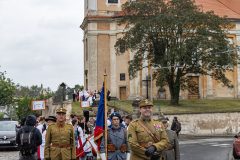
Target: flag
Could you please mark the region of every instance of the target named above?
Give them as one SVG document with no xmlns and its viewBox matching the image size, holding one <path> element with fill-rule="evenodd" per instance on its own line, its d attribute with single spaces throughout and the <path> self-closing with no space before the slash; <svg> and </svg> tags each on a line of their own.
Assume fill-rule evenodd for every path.
<svg viewBox="0 0 240 160">
<path fill-rule="evenodd" d="M 78 136 L 78 145 L 76 147 L 76 157 L 79 158 L 86 156 L 85 155 L 84 148 L 83 148 L 85 144 L 82 143 L 82 140 L 80 136 Z"/>
<path fill-rule="evenodd" d="M 94 130 L 94 139 L 97 143 L 98 149 L 100 149 L 101 140 L 103 136 L 104 128 L 104 121 L 105 123 L 104 112 L 104 86 L 103 86 L 100 94 L 100 98 L 98 106 L 97 116 L 96 121 L 96 126 Z"/>
</svg>

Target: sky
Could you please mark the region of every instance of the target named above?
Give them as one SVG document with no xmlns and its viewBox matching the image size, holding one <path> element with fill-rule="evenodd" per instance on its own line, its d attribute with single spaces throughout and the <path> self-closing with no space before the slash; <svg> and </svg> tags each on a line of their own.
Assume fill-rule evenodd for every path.
<svg viewBox="0 0 240 160">
<path fill-rule="evenodd" d="M 83 0 L 0 0 L 0 71 L 6 71 L 6 77 L 10 78 L 15 84 L 19 84 L 23 86 L 41 85 L 45 88 L 50 87 L 54 92 L 58 87 L 64 81 L 69 87 L 74 87 L 75 84 L 83 85 L 83 78 L 84 74 L 83 63 L 83 32 L 80 27 L 83 20 L 84 6 Z"/>
</svg>

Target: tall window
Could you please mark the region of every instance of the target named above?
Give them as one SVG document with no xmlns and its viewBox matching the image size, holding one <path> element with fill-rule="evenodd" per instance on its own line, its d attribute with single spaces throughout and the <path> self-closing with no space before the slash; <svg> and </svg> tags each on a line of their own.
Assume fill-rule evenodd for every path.
<svg viewBox="0 0 240 160">
<path fill-rule="evenodd" d="M 120 73 L 120 81 L 125 81 L 125 73 Z"/>
<path fill-rule="evenodd" d="M 118 3 L 118 0 L 108 0 L 108 3 Z"/>
</svg>

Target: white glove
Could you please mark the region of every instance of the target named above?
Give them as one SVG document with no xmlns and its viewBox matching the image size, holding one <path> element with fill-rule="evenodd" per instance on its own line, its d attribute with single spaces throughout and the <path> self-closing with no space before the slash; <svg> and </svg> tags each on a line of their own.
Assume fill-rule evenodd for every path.
<svg viewBox="0 0 240 160">
<path fill-rule="evenodd" d="M 129 153 L 127 153 L 127 159 L 125 160 L 130 160 L 130 158 L 131 154 Z"/>
<path fill-rule="evenodd" d="M 106 155 L 105 153 L 100 153 L 100 156 L 101 160 L 107 160 Z"/>
</svg>

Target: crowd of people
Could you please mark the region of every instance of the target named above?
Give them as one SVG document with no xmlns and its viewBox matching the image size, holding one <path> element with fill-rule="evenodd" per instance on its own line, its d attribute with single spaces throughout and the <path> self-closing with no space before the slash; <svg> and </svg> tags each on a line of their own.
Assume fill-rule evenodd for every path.
<svg viewBox="0 0 240 160">
<path fill-rule="evenodd" d="M 131 115 L 122 116 L 117 112 L 110 113 L 108 118 L 107 143 L 104 135 L 99 144 L 94 142 L 94 130 L 96 126 L 96 121 L 95 117 L 89 117 L 89 113 L 83 116 L 71 115 L 70 118 L 70 123 L 66 123 L 66 111 L 63 107 L 56 110 L 56 116 L 50 116 L 45 118 L 41 116 L 36 118 L 34 115 L 29 115 L 22 122 L 22 127 L 17 133 L 17 142 L 20 150 L 19 155 L 19 160 L 67 160 L 71 159 L 86 160 L 94 160 L 98 159 L 107 160 L 143 160 L 148 159 L 155 160 L 180 160 L 180 156 L 178 140 L 179 133 L 181 130 L 181 124 L 175 116 L 170 130 L 169 127 L 169 120 L 166 116 L 159 120 L 154 120 L 152 117 L 152 111 L 153 103 L 147 100 L 142 100 L 139 104 L 140 118 L 132 120 Z M 106 154 L 106 147 L 108 152 Z"/>
</svg>

